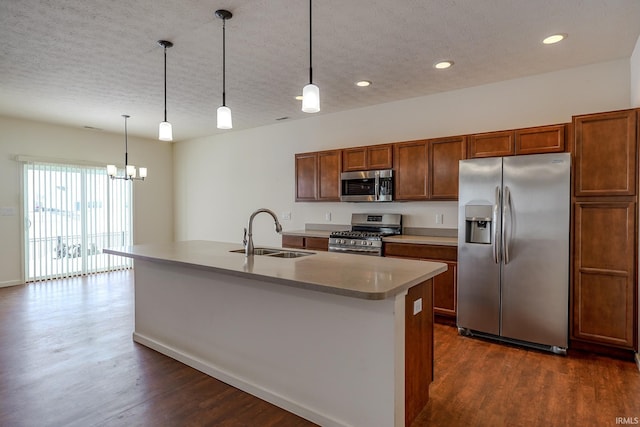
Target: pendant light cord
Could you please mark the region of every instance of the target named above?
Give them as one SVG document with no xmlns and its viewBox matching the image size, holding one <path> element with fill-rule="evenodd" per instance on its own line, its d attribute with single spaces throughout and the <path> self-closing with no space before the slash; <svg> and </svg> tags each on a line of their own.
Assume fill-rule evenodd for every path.
<svg viewBox="0 0 640 427">
<path fill-rule="evenodd" d="M 309 70 L 309 83 L 313 85 L 313 81 L 312 60 L 312 0 L 309 0 L 309 61 L 310 65 Z"/>
<path fill-rule="evenodd" d="M 164 48 L 164 121 L 167 122 L 167 47 L 165 43 Z"/>
<path fill-rule="evenodd" d="M 126 115 L 123 115 L 123 116 L 125 120 L 125 169 L 128 164 L 128 146 L 127 127 L 127 118 L 130 116 Z"/>
<path fill-rule="evenodd" d="M 222 105 L 226 107 L 226 18 L 223 18 L 223 80 Z"/>
</svg>

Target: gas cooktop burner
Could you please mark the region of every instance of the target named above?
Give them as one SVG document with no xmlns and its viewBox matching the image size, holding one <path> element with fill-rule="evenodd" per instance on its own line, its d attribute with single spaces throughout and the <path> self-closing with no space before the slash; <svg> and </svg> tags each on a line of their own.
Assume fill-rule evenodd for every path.
<svg viewBox="0 0 640 427">
<path fill-rule="evenodd" d="M 384 233 L 375 232 L 353 231 L 339 231 L 331 233 L 330 237 L 337 238 L 365 239 L 371 240 L 375 239 L 377 240 L 384 236 Z"/>
</svg>

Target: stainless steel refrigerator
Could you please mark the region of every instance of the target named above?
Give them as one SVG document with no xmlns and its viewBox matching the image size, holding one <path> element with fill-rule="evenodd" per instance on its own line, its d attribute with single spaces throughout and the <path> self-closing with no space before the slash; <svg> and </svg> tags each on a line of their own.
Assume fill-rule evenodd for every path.
<svg viewBox="0 0 640 427">
<path fill-rule="evenodd" d="M 458 277 L 457 325 L 461 334 L 485 336 L 532 346 L 564 354 L 568 345 L 570 197 L 570 153 L 560 153 L 479 159 L 463 160 L 459 164 Z"/>
</svg>

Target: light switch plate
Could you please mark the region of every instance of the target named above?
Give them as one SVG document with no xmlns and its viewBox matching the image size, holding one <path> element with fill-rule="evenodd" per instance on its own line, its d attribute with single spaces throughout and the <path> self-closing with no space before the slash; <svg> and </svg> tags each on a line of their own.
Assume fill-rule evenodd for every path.
<svg viewBox="0 0 640 427">
<path fill-rule="evenodd" d="M 13 207 L 0 207 L 0 216 L 16 216 L 17 214 L 17 208 Z"/>
<path fill-rule="evenodd" d="M 420 299 L 415 300 L 413 304 L 413 315 L 416 315 L 422 311 L 422 298 L 418 298 Z"/>
</svg>

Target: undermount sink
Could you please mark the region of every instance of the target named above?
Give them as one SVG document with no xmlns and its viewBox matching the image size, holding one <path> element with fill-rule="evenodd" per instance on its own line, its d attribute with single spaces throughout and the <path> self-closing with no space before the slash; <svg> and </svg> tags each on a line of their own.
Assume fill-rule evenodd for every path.
<svg viewBox="0 0 640 427">
<path fill-rule="evenodd" d="M 302 257 L 310 255 L 312 255 L 312 253 L 302 252 L 286 251 L 283 251 L 269 255 L 273 257 L 286 258 L 295 258 Z"/>
<path fill-rule="evenodd" d="M 267 248 L 254 248 L 254 255 L 262 255 L 275 257 L 282 258 L 297 258 L 315 254 L 312 252 L 304 252 L 284 250 Z M 239 249 L 235 250 L 231 250 L 230 252 L 237 253 L 245 253 L 245 249 Z"/>
</svg>

